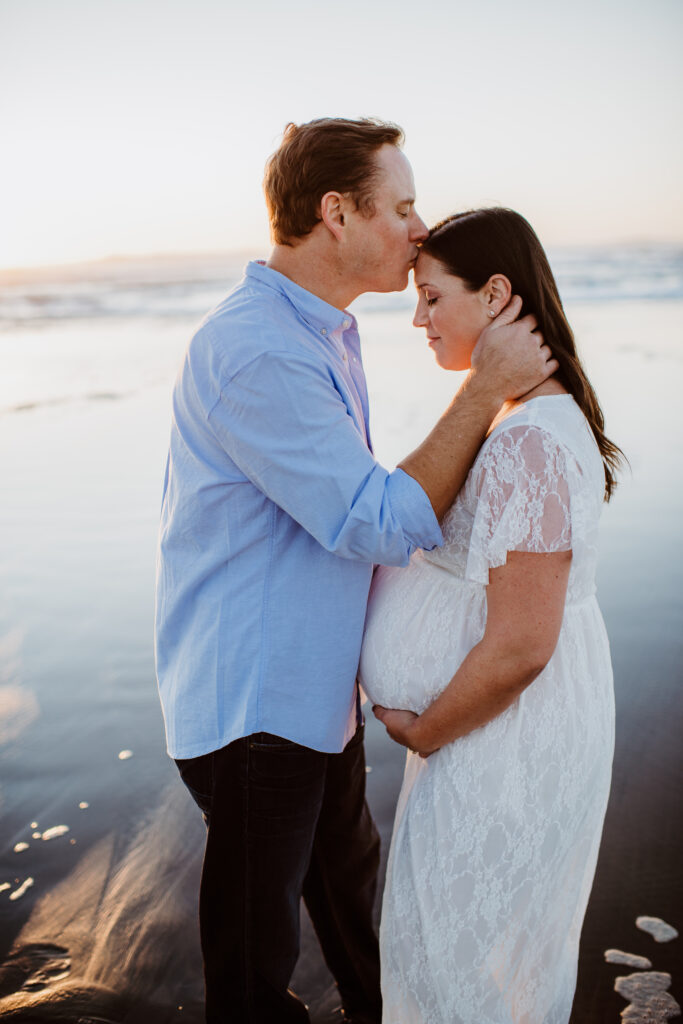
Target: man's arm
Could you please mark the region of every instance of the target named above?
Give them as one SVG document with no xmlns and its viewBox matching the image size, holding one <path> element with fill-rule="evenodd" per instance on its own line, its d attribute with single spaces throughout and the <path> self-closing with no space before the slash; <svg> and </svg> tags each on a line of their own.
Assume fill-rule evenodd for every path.
<svg viewBox="0 0 683 1024">
<path fill-rule="evenodd" d="M 498 317 L 481 335 L 472 357 L 472 369 L 450 406 L 422 444 L 399 464 L 400 468 L 419 483 L 429 498 L 437 518 L 441 520 L 453 503 L 464 482 L 489 427 L 504 401 L 518 397 L 540 384 L 559 368 L 539 333 L 533 333 L 536 323 L 533 315 L 515 321 L 523 302 L 515 295 Z"/>
<path fill-rule="evenodd" d="M 389 474 L 373 457 L 323 362 L 300 357 L 283 350 L 261 353 L 224 384 L 208 412 L 208 423 L 221 447 L 242 474 L 331 553 L 353 560 L 390 565 L 406 565 L 414 547 L 432 548 L 443 541 L 430 501 L 415 480 L 399 470 Z"/>
</svg>

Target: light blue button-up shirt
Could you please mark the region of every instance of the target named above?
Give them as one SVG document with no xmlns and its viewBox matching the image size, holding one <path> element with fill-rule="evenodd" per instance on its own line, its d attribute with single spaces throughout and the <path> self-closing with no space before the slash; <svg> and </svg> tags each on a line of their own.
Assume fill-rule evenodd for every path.
<svg viewBox="0 0 683 1024">
<path fill-rule="evenodd" d="M 177 758 L 194 758 L 256 731 L 266 731 L 325 752 L 341 751 L 355 729 L 355 681 L 373 563 L 405 565 L 416 546 L 431 549 L 443 540 L 427 495 L 415 480 L 400 470 L 389 473 L 376 462 L 370 450 L 367 395 L 356 322 L 351 314 L 338 310 L 257 261 L 248 265 L 245 278 L 207 318 L 191 341 L 174 389 L 171 440 L 164 485 L 158 557 L 156 624 L 157 671 L 170 755 Z"/>
</svg>

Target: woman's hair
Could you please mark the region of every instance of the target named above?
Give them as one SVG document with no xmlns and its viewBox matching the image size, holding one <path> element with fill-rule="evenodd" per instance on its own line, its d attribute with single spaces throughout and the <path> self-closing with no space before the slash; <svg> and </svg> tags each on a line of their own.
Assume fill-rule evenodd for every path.
<svg viewBox="0 0 683 1024">
<path fill-rule="evenodd" d="M 428 239 L 421 245 L 421 251 L 438 260 L 448 272 L 462 279 L 468 289 L 478 292 L 494 274 L 503 274 L 509 279 L 513 294 L 521 296 L 523 314 L 535 314 L 539 329 L 559 366 L 555 376 L 574 398 L 590 424 L 603 460 L 605 476 L 605 501 L 609 501 L 616 485 L 616 473 L 624 459 L 623 452 L 604 434 L 604 417 L 594 390 L 587 377 L 577 353 L 574 337 L 565 315 L 555 280 L 540 241 L 528 222 L 516 212 L 503 208 L 487 208 L 455 214 L 432 227 Z"/>
<path fill-rule="evenodd" d="M 373 200 L 379 172 L 376 162 L 376 152 L 385 144 L 402 145 L 403 132 L 397 125 L 369 118 L 354 120 L 338 118 L 322 118 L 299 125 L 291 123 L 286 126 L 281 144 L 268 160 L 264 180 L 264 189 L 273 239 L 276 244 L 292 245 L 298 239 L 310 233 L 320 220 L 320 202 L 324 194 L 330 191 L 349 193 L 361 211 L 371 216 L 374 211 Z"/>
</svg>

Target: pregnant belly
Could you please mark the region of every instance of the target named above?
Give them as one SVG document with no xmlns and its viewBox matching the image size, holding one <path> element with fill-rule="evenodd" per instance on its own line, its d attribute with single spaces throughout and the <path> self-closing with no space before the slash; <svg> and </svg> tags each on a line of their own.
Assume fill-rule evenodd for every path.
<svg viewBox="0 0 683 1024">
<path fill-rule="evenodd" d="M 379 567 L 373 577 L 360 664 L 360 681 L 371 702 L 387 707 L 407 709 L 420 714 L 446 686 L 466 655 L 482 637 L 485 623 L 485 588 L 465 580 L 430 562 L 417 552 L 406 569 Z"/>
</svg>

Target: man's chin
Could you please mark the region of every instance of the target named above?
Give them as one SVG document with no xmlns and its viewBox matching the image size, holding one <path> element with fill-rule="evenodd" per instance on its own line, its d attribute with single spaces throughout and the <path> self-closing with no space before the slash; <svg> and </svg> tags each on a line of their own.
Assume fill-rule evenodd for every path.
<svg viewBox="0 0 683 1024">
<path fill-rule="evenodd" d="M 379 293 L 402 292 L 407 288 L 409 281 L 409 275 L 412 268 L 412 264 L 401 275 L 397 275 L 390 281 L 388 280 L 380 285 L 379 283 L 369 290 Z"/>
</svg>

